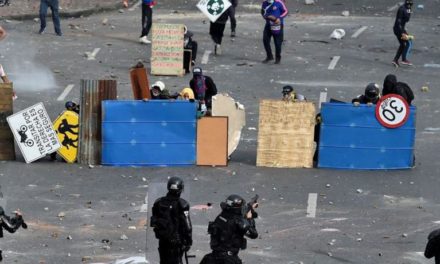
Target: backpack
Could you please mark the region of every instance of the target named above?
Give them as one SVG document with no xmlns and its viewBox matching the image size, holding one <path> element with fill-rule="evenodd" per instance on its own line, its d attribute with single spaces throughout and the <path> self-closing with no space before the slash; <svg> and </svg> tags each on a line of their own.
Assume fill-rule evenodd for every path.
<svg viewBox="0 0 440 264">
<path fill-rule="evenodd" d="M 202 101 L 204 102 L 207 89 L 205 78 L 204 76 L 199 76 L 194 79 L 195 88 L 195 92 L 197 96 L 197 98 L 196 99 L 202 102 Z"/>
<path fill-rule="evenodd" d="M 164 198 L 156 202 L 153 207 L 153 213 L 150 224 L 153 228 L 153 230 L 157 239 L 177 242 L 179 237 L 178 232 L 179 221 L 178 208 L 179 205 L 178 200 L 172 200 Z"/>
</svg>

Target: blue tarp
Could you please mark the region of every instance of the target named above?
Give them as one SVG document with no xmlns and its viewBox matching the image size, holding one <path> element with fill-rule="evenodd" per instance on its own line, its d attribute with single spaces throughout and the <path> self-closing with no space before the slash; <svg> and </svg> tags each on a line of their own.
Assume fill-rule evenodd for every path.
<svg viewBox="0 0 440 264">
<path fill-rule="evenodd" d="M 196 162 L 196 104 L 188 101 L 164 100 L 151 100 L 147 101 L 103 101 L 102 139 L 102 165 L 125 166 L 171 166 L 194 165 Z"/>
<path fill-rule="evenodd" d="M 375 106 L 360 105 L 359 107 L 355 107 L 351 104 L 329 103 L 324 103 L 321 108 L 322 122 L 320 130 L 318 163 L 318 167 L 323 168 L 356 169 L 402 169 L 411 168 L 413 164 L 415 137 L 416 108 L 412 106 L 410 110 L 409 118 L 405 124 L 398 128 L 390 129 L 382 126 L 377 120 L 375 116 Z"/>
</svg>

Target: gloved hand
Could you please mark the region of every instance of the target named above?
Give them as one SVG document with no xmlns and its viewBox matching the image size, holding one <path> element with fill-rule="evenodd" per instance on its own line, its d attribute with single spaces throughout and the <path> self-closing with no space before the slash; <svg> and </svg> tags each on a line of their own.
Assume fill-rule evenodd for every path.
<svg viewBox="0 0 440 264">
<path fill-rule="evenodd" d="M 182 251 L 185 252 L 189 251 L 191 247 L 190 245 L 182 245 Z"/>
<path fill-rule="evenodd" d="M 361 104 L 359 102 L 353 102 L 353 106 L 357 107 Z"/>
</svg>

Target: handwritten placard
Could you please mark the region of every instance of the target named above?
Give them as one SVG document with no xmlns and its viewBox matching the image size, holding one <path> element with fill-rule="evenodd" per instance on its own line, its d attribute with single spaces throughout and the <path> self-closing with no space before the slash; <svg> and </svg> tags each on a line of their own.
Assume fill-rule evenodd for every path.
<svg viewBox="0 0 440 264">
<path fill-rule="evenodd" d="M 184 73 L 183 65 L 184 39 L 184 25 L 180 24 L 162 24 L 154 23 L 152 29 L 152 40 L 151 63 L 151 74 L 156 75 L 183 75 Z"/>
</svg>

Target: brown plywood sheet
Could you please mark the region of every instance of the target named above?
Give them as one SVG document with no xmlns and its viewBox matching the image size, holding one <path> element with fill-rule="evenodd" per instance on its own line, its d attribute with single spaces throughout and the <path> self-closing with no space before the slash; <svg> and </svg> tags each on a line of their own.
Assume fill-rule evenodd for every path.
<svg viewBox="0 0 440 264">
<path fill-rule="evenodd" d="M 12 83 L 0 83 L 0 160 L 15 160 L 15 151 L 14 138 L 12 133 L 7 123 L 7 117 L 13 114 L 13 102 L 12 98 L 13 94 L 13 87 Z"/>
<path fill-rule="evenodd" d="M 314 141 L 315 109 L 314 103 L 309 102 L 286 102 L 279 100 L 260 100 L 259 125 L 257 159 L 257 166 L 293 168 L 313 168 Z"/>
<path fill-rule="evenodd" d="M 218 94 L 212 98 L 212 116 L 226 116 L 229 118 L 228 131 L 228 156 L 230 156 L 235 150 L 237 148 L 240 141 L 242 129 L 246 124 L 245 109 L 243 105 L 242 105 L 227 94 Z"/>
<path fill-rule="evenodd" d="M 197 165 L 206 165 L 227 166 L 228 127 L 228 117 L 203 117 L 197 121 Z"/>
<path fill-rule="evenodd" d="M 130 75 L 132 87 L 133 94 L 135 100 L 150 99 L 151 99 L 151 96 L 149 86 L 149 82 L 146 70 L 145 68 L 132 68 L 130 71 Z"/>
</svg>

